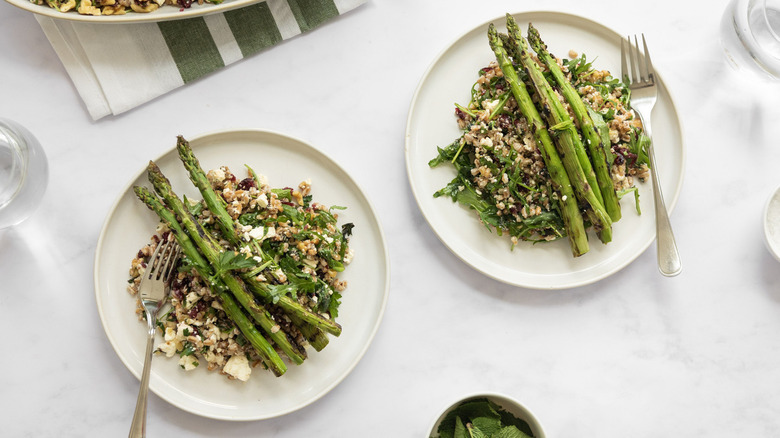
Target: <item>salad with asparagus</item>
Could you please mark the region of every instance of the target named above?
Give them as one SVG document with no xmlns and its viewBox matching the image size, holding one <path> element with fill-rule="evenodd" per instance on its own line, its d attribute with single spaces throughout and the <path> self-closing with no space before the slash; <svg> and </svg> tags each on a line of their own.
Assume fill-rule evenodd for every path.
<svg viewBox="0 0 780 438">
<path fill-rule="evenodd" d="M 210 370 L 217 370 L 232 379 L 247 380 L 253 367 L 261 366 L 280 376 L 286 372 L 288 363 L 299 365 L 307 358 L 307 345 L 320 352 L 329 342 L 328 335 L 339 336 L 343 328 L 336 322 L 341 297 L 347 283 L 338 276 L 353 259 L 349 241 L 353 227 L 351 223 L 338 226 L 338 206 L 328 207 L 313 201 L 310 181 L 303 181 L 297 187 L 271 188 L 266 178 L 247 166 L 248 177 L 239 180 L 225 165 L 205 173 L 186 139 L 180 136 L 177 143 L 178 155 L 203 199 L 194 200 L 178 196 L 157 165 L 151 161 L 146 171 L 154 191 L 140 185 L 133 188 L 137 197 L 161 219 L 151 241 L 139 251 L 130 266 L 129 292 L 137 296 L 140 277 L 155 247 L 163 240 L 177 240 L 183 254 L 176 275 L 171 282 L 170 309 L 156 322 L 166 341 L 155 350 L 169 357 L 178 356 L 180 366 L 187 371 L 204 364 Z"/>
<path fill-rule="evenodd" d="M 612 225 L 622 217 L 620 198 L 633 192 L 638 215 L 640 211 L 635 178 L 644 181 L 649 177 L 647 150 L 649 139 L 644 135 L 641 123 L 630 108 L 630 90 L 626 83 L 605 71 L 595 69 L 585 56 L 570 52 L 570 59 L 563 60 L 551 54 L 537 30 L 530 23 L 526 40 L 512 15 L 506 14 L 507 33 L 501 33 L 491 24 L 488 31 L 489 44 L 496 58 L 480 71 L 467 105 L 456 104 L 455 115 L 462 134 L 448 146 L 438 148 L 438 155 L 428 163 L 432 168 L 448 162 L 457 173 L 450 183 L 435 193 L 434 197 L 448 197 L 476 212 L 481 222 L 489 229 L 509 236 L 513 247 L 520 241 L 542 242 L 568 238 L 573 256 L 577 257 L 589 252 L 588 230 L 592 230 L 604 245 L 612 240 Z"/>
</svg>

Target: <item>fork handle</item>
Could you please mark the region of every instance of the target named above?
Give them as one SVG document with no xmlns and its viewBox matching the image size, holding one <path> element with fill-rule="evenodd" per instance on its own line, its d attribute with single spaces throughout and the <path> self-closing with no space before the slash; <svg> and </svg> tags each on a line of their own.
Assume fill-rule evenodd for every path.
<svg viewBox="0 0 780 438">
<path fill-rule="evenodd" d="M 155 331 L 153 315 L 147 312 L 148 334 L 146 353 L 139 392 L 131 427 L 129 434 L 129 438 L 144 438 L 146 435 L 146 422 L 147 400 L 151 365 L 151 361 L 153 350 Z"/>
<path fill-rule="evenodd" d="M 657 168 L 653 142 L 649 117 L 643 117 L 641 111 L 637 111 L 642 122 L 645 133 L 650 139 L 650 143 L 648 147 L 648 154 L 651 166 L 657 240 L 657 260 L 659 271 L 665 276 L 669 277 L 678 275 L 681 270 L 681 262 L 677 246 L 664 200 L 660 184 Z"/>
</svg>

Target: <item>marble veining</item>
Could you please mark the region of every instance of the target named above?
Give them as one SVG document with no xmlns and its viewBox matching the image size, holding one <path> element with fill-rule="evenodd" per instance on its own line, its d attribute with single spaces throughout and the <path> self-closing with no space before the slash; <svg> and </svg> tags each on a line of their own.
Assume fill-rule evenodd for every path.
<svg viewBox="0 0 780 438">
<path fill-rule="evenodd" d="M 381 437 L 423 437 L 439 412 L 460 396 L 482 391 L 500 392 L 518 399 L 533 411 L 550 437 L 770 437 L 780 435 L 780 347 L 780 266 L 762 244 L 761 208 L 780 181 L 780 146 L 775 129 L 780 119 L 780 85 L 751 82 L 734 74 L 722 58 L 717 33 L 726 0 L 679 2 L 558 1 L 550 4 L 499 0 L 374 1 L 310 33 L 237 63 L 124 114 L 92 122 L 60 62 L 31 14 L 1 2 L 0 114 L 26 126 L 39 138 L 50 160 L 51 177 L 43 205 L 29 221 L 0 235 L 0 331 L 3 335 L 0 402 L 3 437 L 101 437 L 127 435 L 139 383 L 117 358 L 102 330 L 94 299 L 93 258 L 101 225 L 118 194 L 147 161 L 174 145 L 175 136 L 251 126 L 287 133 L 316 145 L 343 165 L 372 199 L 387 236 L 392 268 L 390 297 L 383 324 L 363 360 L 339 386 L 314 404 L 283 417 L 259 422 L 233 423 L 197 417 L 150 396 L 148 436 Z M 669 279 L 656 272 L 654 245 L 620 272 L 595 284 L 556 292 L 527 290 L 502 284 L 469 268 L 442 245 L 422 217 L 410 193 L 403 158 L 405 123 L 414 89 L 433 58 L 460 34 L 492 17 L 523 9 L 550 9 L 584 15 L 625 34 L 644 32 L 682 119 L 688 158 L 684 185 L 672 219 L 684 265 L 681 276 Z"/>
</svg>

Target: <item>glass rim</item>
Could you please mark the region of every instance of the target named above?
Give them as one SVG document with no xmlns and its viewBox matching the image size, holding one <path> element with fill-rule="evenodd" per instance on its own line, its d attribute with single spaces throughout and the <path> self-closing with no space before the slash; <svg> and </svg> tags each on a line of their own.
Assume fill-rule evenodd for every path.
<svg viewBox="0 0 780 438">
<path fill-rule="evenodd" d="M 767 3 L 771 0 L 762 0 L 762 15 L 768 30 L 773 36 L 777 41 L 780 41 L 780 35 L 775 29 L 772 23 L 770 23 L 769 18 L 767 13 L 768 9 Z M 778 12 L 780 15 L 780 9 Z"/>
<path fill-rule="evenodd" d="M 12 150 L 20 160 L 13 158 L 14 166 L 19 165 L 19 177 L 15 182 L 16 186 L 5 201 L 0 201 L 0 209 L 8 205 L 19 195 L 23 188 L 27 177 L 29 164 L 29 151 L 26 142 L 20 132 L 20 125 L 8 119 L 0 117 L 0 130 L 4 137 L 8 138 L 8 143 Z"/>
</svg>

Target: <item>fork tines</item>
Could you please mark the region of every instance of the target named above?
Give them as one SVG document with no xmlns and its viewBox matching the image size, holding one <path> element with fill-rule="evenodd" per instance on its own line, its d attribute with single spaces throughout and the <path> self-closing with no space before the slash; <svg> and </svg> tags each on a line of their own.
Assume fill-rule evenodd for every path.
<svg viewBox="0 0 780 438">
<path fill-rule="evenodd" d="M 144 273 L 144 278 L 151 280 L 167 280 L 178 258 L 180 247 L 175 240 L 166 240 L 158 244 L 149 260 L 147 269 Z"/>
<path fill-rule="evenodd" d="M 633 45 L 631 42 L 631 36 L 628 36 L 626 40 L 621 39 L 621 64 L 623 79 L 626 82 L 630 82 L 632 86 L 638 87 L 654 85 L 654 71 L 644 35 L 645 34 L 641 34 L 643 46 L 643 53 L 640 53 L 637 35 L 634 35 Z M 629 59 L 630 66 L 626 64 Z M 626 55 L 626 44 L 628 47 Z"/>
</svg>

